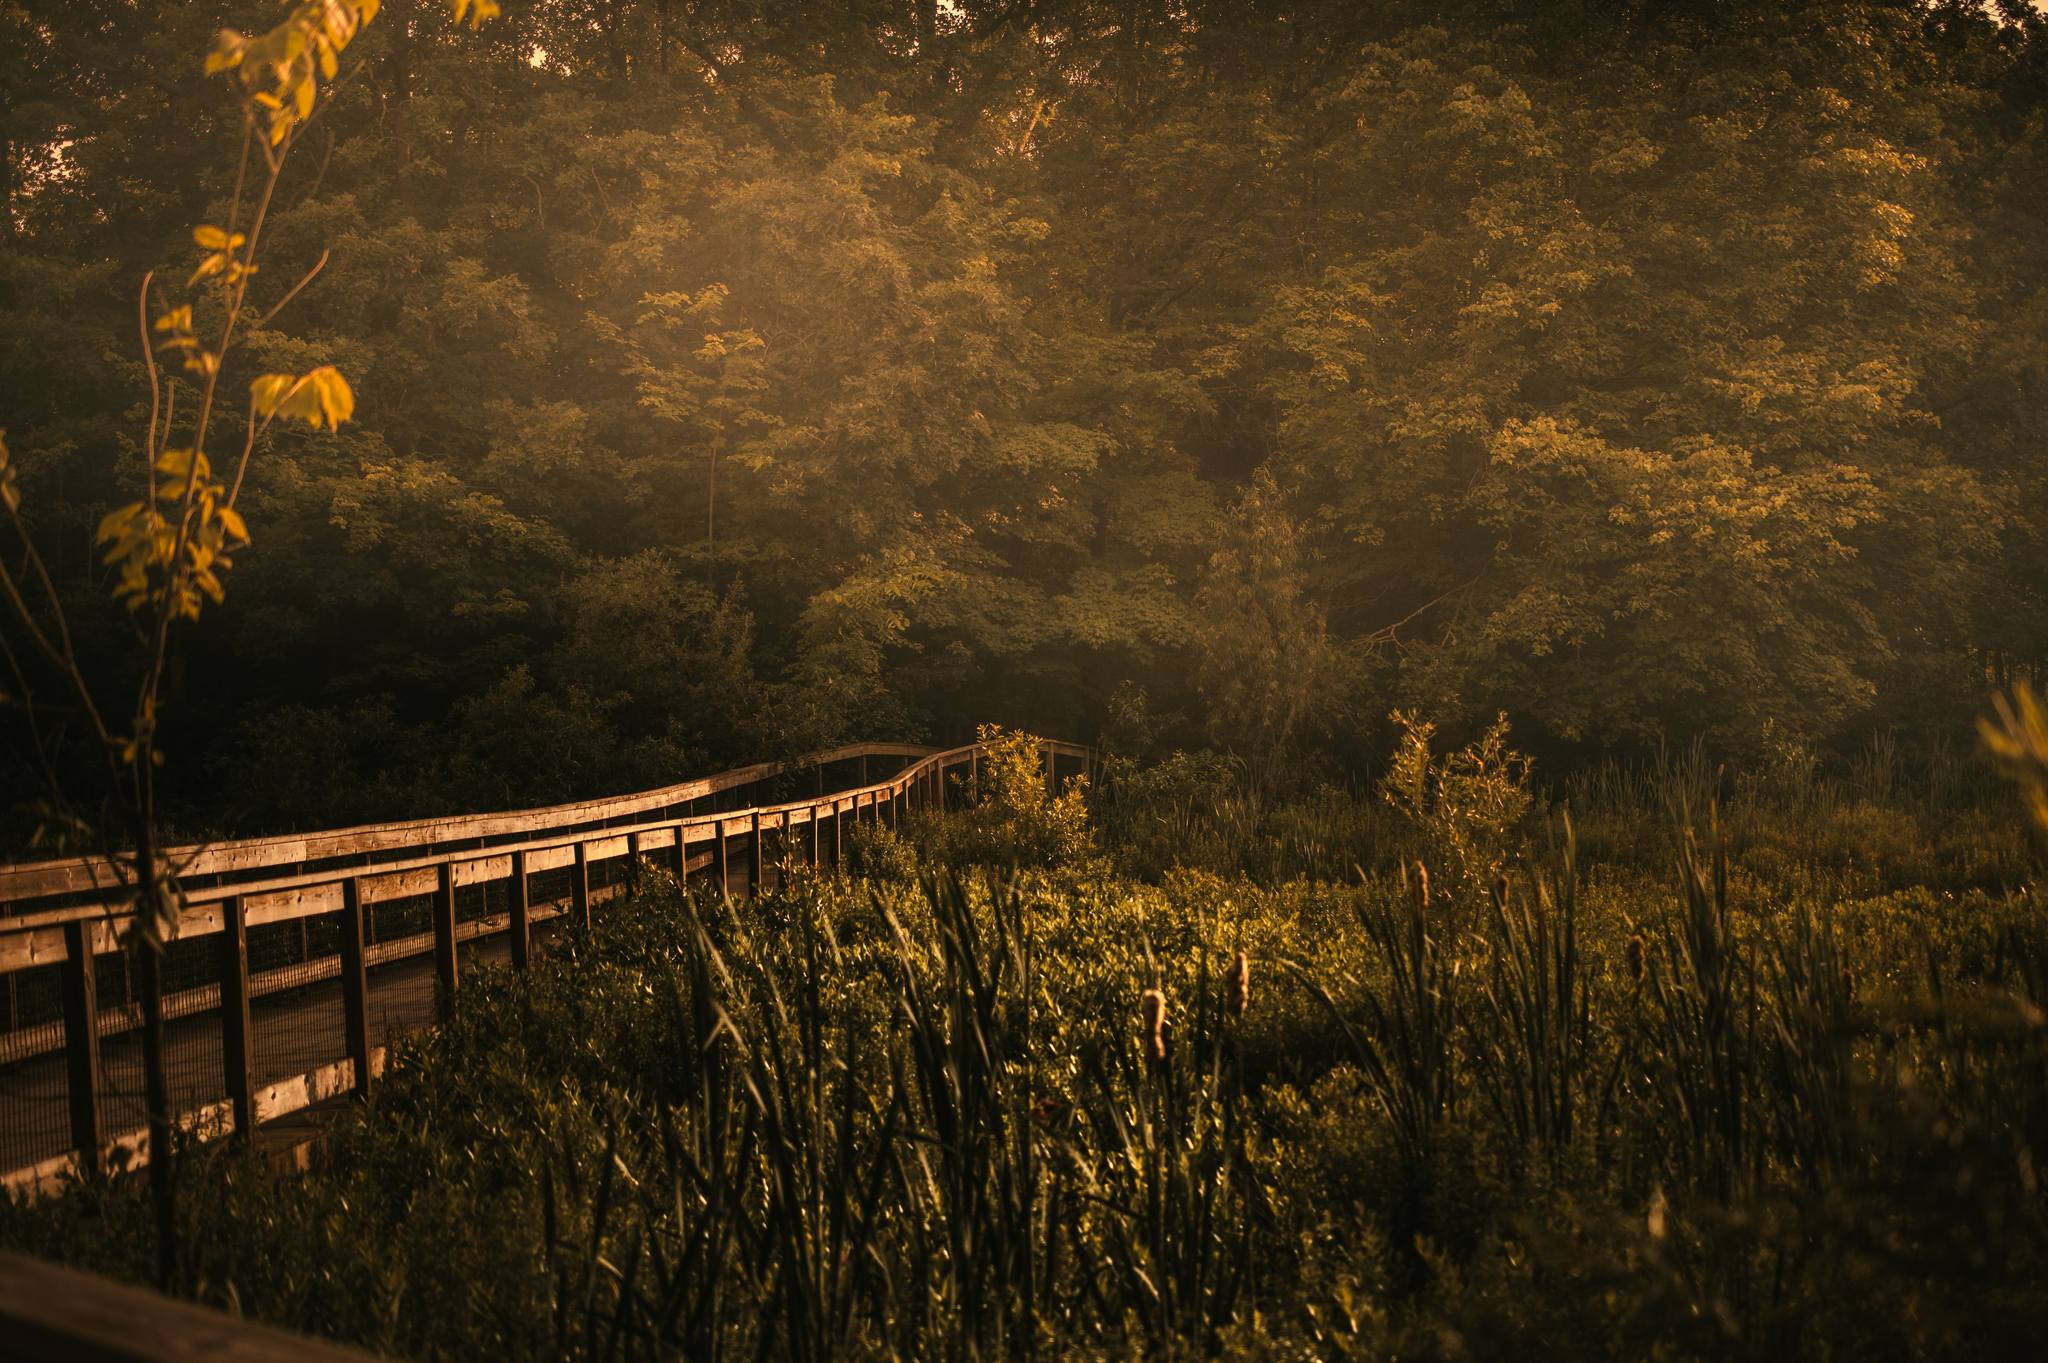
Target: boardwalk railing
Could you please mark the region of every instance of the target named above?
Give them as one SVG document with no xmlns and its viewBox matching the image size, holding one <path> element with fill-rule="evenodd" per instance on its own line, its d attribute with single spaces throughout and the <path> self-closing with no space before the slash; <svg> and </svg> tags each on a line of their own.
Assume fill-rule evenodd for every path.
<svg viewBox="0 0 2048 1363">
<path fill-rule="evenodd" d="M 797 762 L 761 764 L 632 796 L 522 811 L 412 821 L 175 849 L 167 854 L 185 899 L 164 960 L 167 1074 L 180 1125 L 198 1137 L 242 1131 L 345 1092 L 364 1093 L 382 1066 L 386 1043 L 449 1014 L 466 966 L 481 960 L 528 966 L 538 932 L 584 921 L 650 862 L 738 893 L 763 884 L 778 858 L 837 865 L 848 819 L 895 825 L 909 809 L 943 806 L 950 775 L 971 773 L 985 751 L 980 743 L 944 750 L 871 742 L 834 749 Z M 138 1002 L 132 997 L 123 944 L 136 919 L 121 868 L 89 858 L 0 867 L 0 1185 L 24 1190 L 45 1187 L 76 1170 L 139 1163 L 144 1148 Z M 1088 769 L 1088 748 L 1051 741 L 1042 745 L 1048 782 Z M 800 784 L 811 794 L 763 802 Z"/>
</svg>

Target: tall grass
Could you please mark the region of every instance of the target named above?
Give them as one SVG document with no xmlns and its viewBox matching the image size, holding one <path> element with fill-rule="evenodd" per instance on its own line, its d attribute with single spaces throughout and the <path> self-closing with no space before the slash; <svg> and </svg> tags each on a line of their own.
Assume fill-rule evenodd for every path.
<svg viewBox="0 0 2048 1363">
<path fill-rule="evenodd" d="M 1156 886 L 1117 875 L 1105 833 L 1045 839 L 998 807 L 864 843 L 864 877 L 805 875 L 738 905 L 655 874 L 527 978 L 479 975 L 452 1027 L 403 1051 L 373 1102 L 341 1123 L 311 1174 L 279 1177 L 231 1151 L 195 1150 L 185 1167 L 194 1295 L 419 1359 L 975 1359 L 1103 1357 L 1540 1357 L 2017 1356 L 2048 1303 L 2048 1213 L 2035 1160 L 2048 1140 L 2048 921 L 2033 894 L 1842 901 L 1743 872 L 1708 803 L 1706 824 L 1638 819 L 1633 837 L 1668 848 L 1660 882 L 1588 866 L 1570 818 L 1544 847 L 1472 819 L 1440 837 L 1461 859 L 1456 877 L 1418 861 L 1317 885 L 1176 872 Z M 0 1240 L 133 1276 L 148 1271 L 137 1189 L 118 1180 L 0 1213 Z M 1487 806 L 1426 797 L 1423 817 Z M 1383 822 L 1378 831 L 1409 851 L 1427 839 Z M 1698 771 L 1663 795 L 1682 812 Z"/>
</svg>

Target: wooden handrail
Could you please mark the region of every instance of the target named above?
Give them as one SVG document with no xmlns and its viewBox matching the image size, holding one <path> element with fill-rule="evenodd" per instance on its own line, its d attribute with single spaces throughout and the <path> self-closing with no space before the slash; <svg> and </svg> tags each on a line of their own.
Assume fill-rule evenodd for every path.
<svg viewBox="0 0 2048 1363">
<path fill-rule="evenodd" d="M 177 847 L 164 854 L 183 880 L 350 856 L 374 856 L 408 848 L 434 846 L 599 823 L 694 800 L 798 770 L 869 756 L 922 758 L 936 751 L 928 746 L 866 742 L 832 749 L 796 761 L 762 763 L 632 795 L 505 812 L 448 816 Z M 125 870 L 101 857 L 78 857 L 0 866 L 0 907 L 67 895 L 124 889 L 128 883 Z"/>
<path fill-rule="evenodd" d="M 376 1363 L 372 1355 L 323 1340 L 259 1324 L 77 1270 L 10 1253 L 0 1252 L 0 1340 L 11 1363 Z"/>
<path fill-rule="evenodd" d="M 235 928 L 219 951 L 222 979 L 165 996 L 167 1018 L 218 1012 L 223 996 L 238 1001 L 339 977 L 348 1017 L 361 1018 L 366 967 L 433 953 L 444 999 L 458 986 L 455 949 L 460 942 L 566 915 L 578 919 L 606 895 L 589 885 L 590 863 L 663 856 L 681 873 L 708 869 L 729 887 L 731 840 L 746 840 L 750 887 L 760 880 L 762 831 L 776 829 L 789 847 L 794 829 L 806 829 L 810 860 L 823 857 L 818 823 L 833 818 L 834 861 L 845 815 L 895 825 L 906 808 L 944 803 L 947 770 L 975 766 L 988 745 L 977 743 L 943 750 L 872 742 L 833 749 L 796 763 L 767 763 L 616 799 L 501 813 L 420 820 L 180 849 L 182 910 L 168 935 L 174 940 L 219 935 L 230 922 Z M 136 916 L 104 862 L 75 859 L 0 868 L 0 895 L 14 895 L 14 912 L 0 919 L 0 977 L 52 963 L 63 967 L 66 996 L 94 1020 L 90 1027 L 48 1022 L 0 1031 L 0 1066 L 64 1049 L 74 1075 L 93 1074 L 98 1038 L 137 1026 L 139 1010 L 123 1003 L 101 1010 L 94 1002 L 89 957 L 115 951 Z M 425 894 L 433 896 L 432 931 L 268 972 L 248 969 L 247 929 L 339 911 L 358 927 L 366 905 Z M 794 771 L 832 763 L 875 757 L 909 759 L 886 779 L 770 805 L 703 813 L 677 812 L 677 805 Z M 43 1187 L 83 1160 L 102 1165 L 110 1147 L 132 1150 L 134 1133 L 106 1142 L 93 1084 L 69 1083 L 74 1150 L 1 1175 L 0 1186 Z M 515 911 L 456 923 L 449 898 L 458 890 L 516 877 Z M 272 1089 L 306 1095 L 364 1087 L 345 1058 Z M 1056 785 L 1058 758 L 1093 764 L 1092 749 L 1042 739 L 1047 781 Z M 567 868 L 569 889 L 549 900 L 529 901 L 531 875 Z M 229 1090 L 247 1090 L 246 1037 L 229 1036 Z M 284 1108 L 273 1098 L 265 1115 L 282 1115 Z"/>
</svg>

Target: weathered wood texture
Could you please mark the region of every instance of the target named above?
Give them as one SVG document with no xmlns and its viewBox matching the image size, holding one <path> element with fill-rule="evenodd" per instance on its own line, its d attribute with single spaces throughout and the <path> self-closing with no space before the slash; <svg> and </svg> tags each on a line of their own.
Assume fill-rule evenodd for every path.
<svg viewBox="0 0 2048 1363">
<path fill-rule="evenodd" d="M 251 1323 L 220 1312 L 46 1262 L 9 1253 L 0 1253 L 0 1353 L 11 1363 L 376 1363 L 372 1355 L 321 1340 Z"/>
</svg>

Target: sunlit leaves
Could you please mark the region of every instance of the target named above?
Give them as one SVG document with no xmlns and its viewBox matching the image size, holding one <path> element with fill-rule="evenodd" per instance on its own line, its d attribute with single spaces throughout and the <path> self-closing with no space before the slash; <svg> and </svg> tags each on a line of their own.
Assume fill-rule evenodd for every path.
<svg viewBox="0 0 2048 1363">
<path fill-rule="evenodd" d="M 353 393 L 345 379 L 333 366 L 322 366 L 301 377 L 277 374 L 263 375 L 251 384 L 251 409 L 260 421 L 279 417 L 301 420 L 316 428 L 324 425 L 331 431 L 352 417 L 354 406 Z"/>
<path fill-rule="evenodd" d="M 2031 686 L 2022 681 L 2009 698 L 2002 695 L 1996 698 L 1996 718 L 1979 720 L 1980 733 L 1989 750 L 2023 788 L 2031 814 L 2042 829 L 2048 829 L 2048 708 Z"/>
<path fill-rule="evenodd" d="M 254 38 L 231 28 L 220 30 L 204 65 L 207 75 L 236 70 L 251 103 L 266 111 L 268 141 L 275 147 L 313 115 L 317 79 L 333 80 L 339 72 L 339 56 L 380 10 L 380 0 L 303 0 L 280 25 Z M 497 0 L 450 0 L 457 22 L 467 17 L 473 29 L 501 12 Z"/>
<path fill-rule="evenodd" d="M 189 305 L 182 305 L 166 312 L 154 320 L 153 329 L 166 335 L 161 344 L 165 349 L 181 352 L 184 356 L 184 366 L 188 371 L 209 376 L 218 366 L 218 357 L 202 348 L 194 333 L 192 310 Z"/>
<path fill-rule="evenodd" d="M 473 30 L 487 20 L 498 16 L 501 11 L 497 0 L 451 0 L 455 20 L 459 23 L 467 16 Z"/>
<path fill-rule="evenodd" d="M 313 114 L 317 78 L 332 79 L 338 72 L 338 56 L 379 10 L 379 0 L 308 0 L 295 6 L 285 20 L 261 36 L 249 37 L 229 28 L 220 31 L 205 64 L 208 75 L 236 70 L 251 102 L 267 111 L 268 140 L 274 147 Z"/>
<path fill-rule="evenodd" d="M 170 448 L 160 454 L 152 468 L 157 480 L 153 501 L 126 504 L 103 517 L 95 532 L 95 543 L 103 547 L 102 562 L 116 570 L 115 594 L 131 612 L 155 603 L 167 607 L 174 618 L 197 619 L 203 599 L 219 603 L 225 596 L 221 575 L 231 566 L 230 552 L 246 545 L 250 539 L 244 519 L 224 501 L 225 492 L 204 453 L 187 448 Z"/>
<path fill-rule="evenodd" d="M 187 287 L 217 276 L 227 285 L 232 286 L 254 272 L 255 267 L 238 256 L 246 241 L 244 234 L 238 232 L 230 233 L 212 225 L 202 225 L 193 230 L 194 243 L 206 253 L 187 281 Z"/>
</svg>

